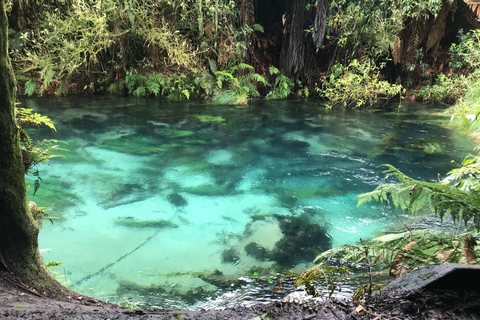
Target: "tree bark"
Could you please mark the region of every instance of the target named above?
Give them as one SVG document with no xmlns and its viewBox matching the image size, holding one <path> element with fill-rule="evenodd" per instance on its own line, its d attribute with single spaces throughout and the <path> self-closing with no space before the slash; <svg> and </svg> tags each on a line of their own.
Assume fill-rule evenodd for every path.
<svg viewBox="0 0 480 320">
<path fill-rule="evenodd" d="M 285 74 L 294 80 L 301 80 L 311 85 L 314 83 L 320 72 L 320 64 L 318 59 L 317 50 L 323 43 L 326 27 L 326 8 L 324 0 L 317 0 L 315 8 L 305 9 L 310 0 L 291 0 L 286 2 L 284 19 L 284 23 L 282 47 L 280 57 L 280 68 Z"/>
<path fill-rule="evenodd" d="M 25 173 L 19 141 L 19 131 L 16 125 L 14 113 L 15 101 L 15 82 L 8 54 L 8 22 L 5 10 L 5 0 L 0 0 L 0 273 L 5 272 L 12 274 L 25 285 L 35 287 L 39 290 L 57 293 L 66 292 L 66 288 L 62 286 L 50 276 L 45 268 L 44 262 L 38 248 L 38 235 L 39 229 L 28 208 L 27 201 L 25 179 Z"/>
</svg>

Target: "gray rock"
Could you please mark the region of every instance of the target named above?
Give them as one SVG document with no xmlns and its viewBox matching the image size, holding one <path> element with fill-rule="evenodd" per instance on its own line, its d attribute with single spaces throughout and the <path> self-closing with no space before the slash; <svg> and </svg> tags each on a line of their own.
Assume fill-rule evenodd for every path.
<svg viewBox="0 0 480 320">
<path fill-rule="evenodd" d="M 471 290 L 475 292 L 480 292 L 480 266 L 476 265 L 456 264 L 433 264 L 410 272 L 388 284 L 383 291 L 394 291 L 403 294 L 412 293 L 420 291 L 445 290 Z"/>
</svg>

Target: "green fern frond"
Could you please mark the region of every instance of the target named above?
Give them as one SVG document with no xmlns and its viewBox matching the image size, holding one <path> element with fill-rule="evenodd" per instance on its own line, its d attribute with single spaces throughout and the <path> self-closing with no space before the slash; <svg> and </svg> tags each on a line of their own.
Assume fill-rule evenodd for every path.
<svg viewBox="0 0 480 320">
<path fill-rule="evenodd" d="M 250 70 L 254 70 L 256 69 L 252 66 L 248 64 L 244 63 L 239 63 L 238 67 L 243 70 L 249 69 Z"/>
<path fill-rule="evenodd" d="M 158 82 L 150 80 L 149 78 L 146 82 L 146 88 L 148 91 L 156 96 L 160 93 L 160 85 Z"/>
<path fill-rule="evenodd" d="M 146 88 L 143 86 L 139 86 L 138 88 L 133 91 L 133 95 L 138 98 L 141 98 L 146 96 Z"/>
<path fill-rule="evenodd" d="M 24 89 L 24 91 L 27 96 L 32 96 L 36 89 L 36 81 L 32 79 L 29 79 L 29 80 L 25 82 Z"/>
</svg>

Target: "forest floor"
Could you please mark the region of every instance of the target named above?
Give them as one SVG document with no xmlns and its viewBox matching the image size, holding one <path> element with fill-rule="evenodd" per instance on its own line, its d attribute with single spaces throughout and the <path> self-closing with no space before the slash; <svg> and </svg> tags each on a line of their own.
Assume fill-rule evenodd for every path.
<svg viewBox="0 0 480 320">
<path fill-rule="evenodd" d="M 241 306 L 220 310 L 182 311 L 163 310 L 154 312 L 141 310 L 133 310 L 121 307 L 84 296 L 63 300 L 58 300 L 44 296 L 29 289 L 9 281 L 8 277 L 0 276 L 0 319 L 11 320 L 9 319 L 41 320 L 46 319 L 57 320 L 107 320 L 128 319 L 132 320 L 149 319 L 182 319 L 186 320 L 201 319 L 207 320 L 214 319 L 238 319 L 255 320 L 278 319 L 297 319 L 301 320 L 318 319 L 334 320 L 343 319 L 373 319 L 377 320 L 386 319 L 466 319 L 471 320 L 480 319 L 480 298 L 476 294 L 453 292 L 425 292 L 403 296 L 394 295 L 387 291 L 376 296 L 368 306 L 350 301 L 331 300 L 322 302 L 304 302 L 300 304 L 296 303 L 276 302 L 246 307 Z"/>
</svg>

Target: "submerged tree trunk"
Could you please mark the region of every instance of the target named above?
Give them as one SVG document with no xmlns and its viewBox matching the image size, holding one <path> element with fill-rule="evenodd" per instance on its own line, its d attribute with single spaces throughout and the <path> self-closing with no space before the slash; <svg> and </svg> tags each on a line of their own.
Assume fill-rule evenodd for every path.
<svg viewBox="0 0 480 320">
<path fill-rule="evenodd" d="M 67 290 L 51 277 L 45 269 L 44 262 L 38 248 L 38 227 L 28 209 L 27 202 L 25 180 L 25 172 L 19 142 L 19 133 L 14 119 L 15 87 L 14 78 L 8 54 L 7 17 L 5 11 L 5 0 L 0 0 L 0 146 L 0 273 L 7 272 L 26 285 L 35 287 L 40 290 L 47 290 L 59 293 Z"/>
<path fill-rule="evenodd" d="M 285 9 L 285 13 L 283 17 L 283 36 L 282 47 L 280 57 L 280 67 L 285 74 L 295 80 L 301 80 L 306 82 L 311 85 L 319 75 L 319 71 L 320 64 L 318 60 L 317 50 L 322 46 L 325 34 L 326 26 L 326 8 L 324 0 L 317 0 L 316 5 L 307 10 L 307 5 L 311 2 L 308 0 L 291 0 L 286 2 Z"/>
</svg>

